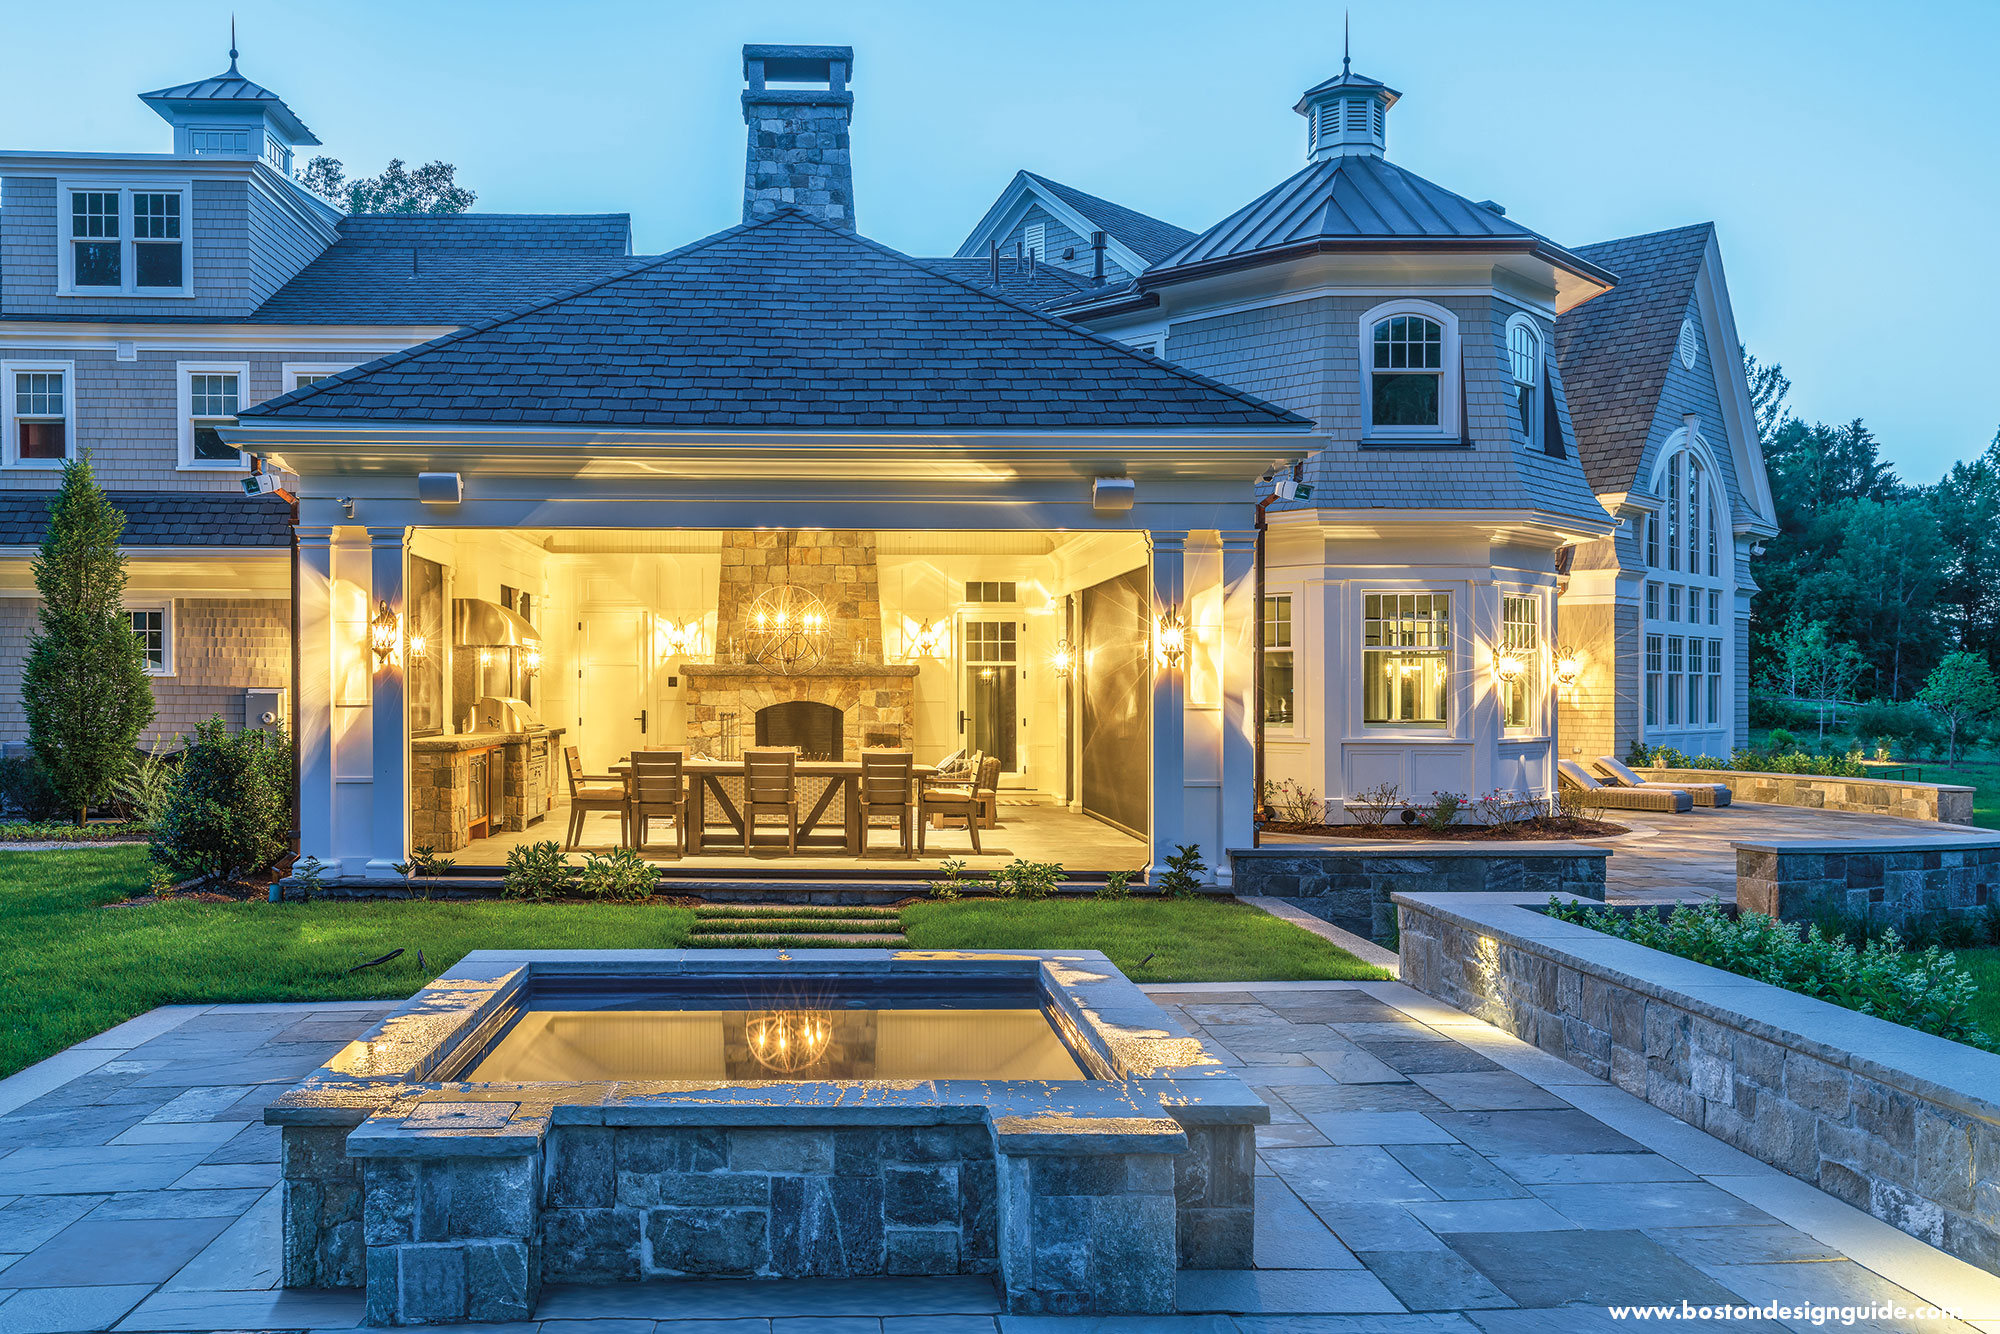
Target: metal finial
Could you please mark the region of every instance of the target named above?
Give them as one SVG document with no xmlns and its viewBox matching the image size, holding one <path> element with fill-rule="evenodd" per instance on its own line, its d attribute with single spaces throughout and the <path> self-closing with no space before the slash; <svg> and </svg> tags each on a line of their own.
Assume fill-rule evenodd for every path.
<svg viewBox="0 0 2000 1334">
<path fill-rule="evenodd" d="M 1351 62 L 1351 11 L 1344 11 L 1343 30 L 1343 78 L 1348 75 Z"/>
<path fill-rule="evenodd" d="M 237 48 L 236 27 L 235 17 L 232 13 L 231 22 L 231 43 L 229 54 L 231 63 L 229 73 L 233 75 L 237 74 L 237 62 L 239 53 Z"/>
</svg>

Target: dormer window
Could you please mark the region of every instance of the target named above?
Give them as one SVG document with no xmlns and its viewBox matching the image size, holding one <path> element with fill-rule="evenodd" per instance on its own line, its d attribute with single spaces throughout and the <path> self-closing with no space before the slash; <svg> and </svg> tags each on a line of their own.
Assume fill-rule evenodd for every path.
<svg viewBox="0 0 2000 1334">
<path fill-rule="evenodd" d="M 189 186 L 178 182 L 168 186 L 64 185 L 68 206 L 61 256 L 60 290 L 67 295 L 123 295 L 190 296 L 186 250 Z"/>
<path fill-rule="evenodd" d="M 1454 443 L 1460 427 L 1456 375 L 1458 363 L 1456 320 L 1448 311 L 1427 301 L 1407 301 L 1380 305 L 1363 316 L 1360 326 L 1365 438 L 1378 443 Z"/>
<path fill-rule="evenodd" d="M 1517 315 L 1508 320 L 1507 335 L 1515 414 L 1524 437 L 1532 443 L 1535 438 L 1536 415 L 1539 406 L 1542 371 L 1541 339 L 1533 323 L 1524 316 Z"/>
</svg>

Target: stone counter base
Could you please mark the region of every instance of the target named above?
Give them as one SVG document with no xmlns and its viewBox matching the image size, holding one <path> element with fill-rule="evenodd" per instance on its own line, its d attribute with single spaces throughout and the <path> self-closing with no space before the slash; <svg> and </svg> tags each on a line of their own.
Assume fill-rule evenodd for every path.
<svg viewBox="0 0 2000 1334">
<path fill-rule="evenodd" d="M 2000 1107 L 1988 1095 L 2000 1087 L 2000 1057 L 1553 919 L 1505 896 L 1401 895 L 1401 981 L 1511 1033 L 1749 1154 L 1973 1265 L 2000 1273 Z"/>
</svg>

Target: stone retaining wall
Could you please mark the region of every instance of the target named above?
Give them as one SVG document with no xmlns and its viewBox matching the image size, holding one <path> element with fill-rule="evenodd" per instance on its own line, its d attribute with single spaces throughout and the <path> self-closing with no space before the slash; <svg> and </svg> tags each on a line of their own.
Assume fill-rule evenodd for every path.
<svg viewBox="0 0 2000 1334">
<path fill-rule="evenodd" d="M 1378 943 L 1392 940 L 1396 915 L 1391 896 L 1400 893 L 1463 892 L 1519 893 L 1527 900 L 1564 892 L 1603 901 L 1608 847 L 1574 843 L 1373 843 L 1358 841 L 1338 845 L 1276 844 L 1231 852 L 1233 892 L 1240 896 L 1268 896 L 1297 901 L 1307 912 Z"/>
<path fill-rule="evenodd" d="M 2000 1271 L 2000 1057 L 1551 918 L 1509 896 L 1400 895 L 1402 981 L 1606 1080 L 1751 1155 L 1974 1265 Z"/>
<path fill-rule="evenodd" d="M 1845 778 L 1729 770 L 1685 769 L 1650 767 L 1637 770 L 1642 779 L 1664 782 L 1711 782 L 1727 784 L 1734 800 L 1879 815 L 1963 825 L 1973 824 L 1973 787 L 1861 778 Z"/>
<path fill-rule="evenodd" d="M 1893 927 L 1901 933 L 1920 923 L 1933 925 L 1946 918 L 1979 920 L 1990 903 L 2000 902 L 2000 836 L 1956 839 L 1737 842 L 1737 904 L 1740 909 L 1795 922 L 1809 922 L 1825 915 L 1865 920 L 1871 928 Z"/>
</svg>

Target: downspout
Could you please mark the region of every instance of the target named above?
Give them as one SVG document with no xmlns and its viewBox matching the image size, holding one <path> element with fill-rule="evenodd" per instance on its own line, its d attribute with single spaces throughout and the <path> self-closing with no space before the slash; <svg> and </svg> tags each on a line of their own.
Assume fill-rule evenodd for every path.
<svg viewBox="0 0 2000 1334">
<path fill-rule="evenodd" d="M 1263 614 L 1265 598 L 1267 508 L 1277 497 L 1275 490 L 1257 502 L 1255 512 L 1253 640 L 1253 829 L 1252 848 L 1261 846 L 1261 829 L 1264 806 L 1262 795 L 1265 783 L 1264 719 L 1265 715 L 1264 678 L 1265 639 Z M 1292 464 L 1293 481 L 1302 480 L 1303 459 Z"/>
</svg>

